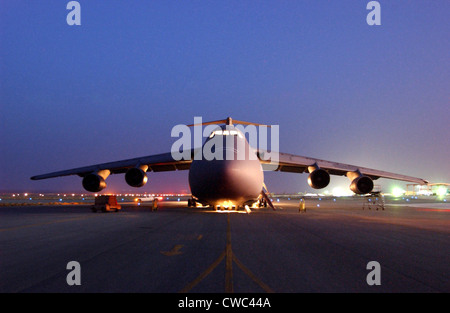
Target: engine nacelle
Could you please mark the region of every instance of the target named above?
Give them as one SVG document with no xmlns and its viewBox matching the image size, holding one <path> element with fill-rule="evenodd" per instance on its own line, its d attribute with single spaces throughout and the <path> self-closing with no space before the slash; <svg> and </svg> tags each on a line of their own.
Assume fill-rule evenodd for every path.
<svg viewBox="0 0 450 313">
<path fill-rule="evenodd" d="M 323 169 L 318 168 L 314 170 L 313 170 L 308 177 L 308 183 L 312 188 L 316 189 L 320 189 L 324 188 L 329 185 L 330 180 L 330 176 L 328 172 Z"/>
<path fill-rule="evenodd" d="M 128 185 L 132 186 L 133 187 L 140 187 L 144 186 L 147 182 L 148 178 L 146 172 L 140 168 L 130 168 L 125 175 L 125 179 Z"/>
<path fill-rule="evenodd" d="M 104 189 L 107 185 L 104 178 L 101 176 L 97 174 L 92 173 L 87 175 L 83 178 L 82 184 L 84 188 L 85 189 L 90 192 L 98 192 Z"/>
<path fill-rule="evenodd" d="M 370 193 L 373 189 L 374 185 L 372 180 L 369 176 L 361 175 L 352 180 L 352 182 L 350 186 L 350 188 L 354 193 L 359 194 L 363 194 Z"/>
</svg>

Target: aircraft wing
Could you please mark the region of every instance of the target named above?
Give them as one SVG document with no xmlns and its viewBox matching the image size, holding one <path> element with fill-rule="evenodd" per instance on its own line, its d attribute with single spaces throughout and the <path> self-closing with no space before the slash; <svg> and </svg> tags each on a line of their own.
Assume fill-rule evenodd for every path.
<svg viewBox="0 0 450 313">
<path fill-rule="evenodd" d="M 261 161 L 263 169 L 267 170 L 287 172 L 301 173 L 305 172 L 309 173 L 308 167 L 316 165 L 322 169 L 326 170 L 329 174 L 346 176 L 350 172 L 354 172 L 358 171 L 362 174 L 367 176 L 374 180 L 381 178 L 385 178 L 410 182 L 421 184 L 426 184 L 429 182 L 423 179 L 379 170 L 353 165 L 329 161 L 307 157 L 284 153 L 279 153 L 279 158 L 278 162 L 266 161 L 264 156 L 268 151 L 259 150 L 257 154 Z"/>
<path fill-rule="evenodd" d="M 56 177 L 75 175 L 82 177 L 94 172 L 98 172 L 102 170 L 109 170 L 111 174 L 125 173 L 128 169 L 139 166 L 145 165 L 149 166 L 147 172 L 152 171 L 157 172 L 166 171 L 185 170 L 190 168 L 195 150 L 191 149 L 191 160 L 184 160 L 178 161 L 173 159 L 171 153 L 166 153 L 118 161 L 105 163 L 82 167 L 39 175 L 31 177 L 32 180 L 38 180 Z"/>
</svg>

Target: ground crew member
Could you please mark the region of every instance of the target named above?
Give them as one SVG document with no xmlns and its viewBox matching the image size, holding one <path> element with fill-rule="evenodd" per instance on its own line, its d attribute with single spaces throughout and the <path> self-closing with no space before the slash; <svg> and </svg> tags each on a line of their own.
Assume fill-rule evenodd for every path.
<svg viewBox="0 0 450 313">
<path fill-rule="evenodd" d="M 299 212 L 306 212 L 306 205 L 304 197 L 303 196 L 300 200 L 299 208 Z"/>
</svg>

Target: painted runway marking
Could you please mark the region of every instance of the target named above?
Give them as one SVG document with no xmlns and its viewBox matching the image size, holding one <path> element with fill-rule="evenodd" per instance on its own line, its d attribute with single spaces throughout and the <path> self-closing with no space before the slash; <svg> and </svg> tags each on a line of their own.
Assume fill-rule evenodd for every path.
<svg viewBox="0 0 450 313">
<path fill-rule="evenodd" d="M 183 252 L 180 251 L 183 246 L 184 245 L 177 244 L 179 245 L 175 245 L 171 250 L 167 251 L 160 251 L 160 253 L 166 256 L 170 256 L 179 255 L 183 253 Z"/>
<path fill-rule="evenodd" d="M 243 273 L 247 275 L 248 277 L 265 291 L 269 293 L 273 293 L 273 291 L 268 285 L 263 282 L 254 274 L 236 257 L 232 251 L 231 237 L 230 214 L 227 214 L 227 219 L 226 248 L 214 262 L 203 272 L 195 279 L 183 288 L 179 293 L 186 293 L 193 289 L 197 285 L 204 279 L 225 259 L 225 293 L 234 293 L 233 282 L 233 268 L 232 266 L 233 262 L 241 269 Z"/>
<path fill-rule="evenodd" d="M 226 251 L 222 251 L 224 252 L 219 256 L 219 258 L 214 261 L 208 268 L 195 279 L 191 282 L 184 288 L 179 292 L 181 293 L 186 293 L 190 291 L 192 289 L 205 278 L 220 264 L 225 257 Z"/>
<path fill-rule="evenodd" d="M 265 291 L 268 293 L 272 293 L 274 292 L 268 285 L 263 282 L 252 273 L 248 268 L 244 266 L 242 262 L 240 261 L 233 255 L 233 260 L 240 269 L 258 285 Z"/>
<path fill-rule="evenodd" d="M 228 293 L 233 293 L 233 279 L 232 266 L 233 256 L 231 244 L 231 239 L 230 218 L 230 214 L 228 214 L 227 217 L 227 230 L 226 251 L 226 265 L 225 286 L 225 292 Z"/>
</svg>

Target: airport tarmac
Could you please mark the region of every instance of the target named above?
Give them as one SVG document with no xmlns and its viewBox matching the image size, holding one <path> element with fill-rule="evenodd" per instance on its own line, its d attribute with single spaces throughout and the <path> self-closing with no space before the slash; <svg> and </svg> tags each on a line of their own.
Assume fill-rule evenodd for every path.
<svg viewBox="0 0 450 313">
<path fill-rule="evenodd" d="M 0 206 L 0 292 L 79 292 L 218 293 L 231 292 L 240 293 L 365 292 L 450 292 L 450 207 L 448 203 L 430 201 L 386 202 L 385 210 L 365 207 L 361 199 L 327 199 L 307 199 L 306 212 L 300 214 L 297 199 L 275 201 L 276 212 L 269 208 L 253 210 L 251 214 L 219 212 L 198 208 L 185 208 L 183 201 L 161 201 L 159 211 L 152 211 L 145 205 L 126 204 L 120 213 L 92 213 L 87 205 L 59 206 Z M 80 263 L 80 285 L 69 286 L 66 279 L 73 268 L 66 268 L 70 260 Z M 373 268 L 366 268 L 370 261 L 376 261 L 381 266 L 377 275 L 380 285 L 369 285 L 367 279 L 374 277 Z"/>
</svg>

